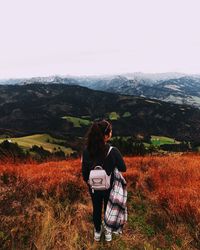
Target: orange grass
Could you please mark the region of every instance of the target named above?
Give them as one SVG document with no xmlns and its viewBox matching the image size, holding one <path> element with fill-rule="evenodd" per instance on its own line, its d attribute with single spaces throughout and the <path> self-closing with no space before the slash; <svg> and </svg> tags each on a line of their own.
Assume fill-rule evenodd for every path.
<svg viewBox="0 0 200 250">
<path fill-rule="evenodd" d="M 69 161 L 51 162 L 39 164 L 35 163 L 29 164 L 18 164 L 14 165 L 8 163 L 0 166 L 0 174 L 2 179 L 7 180 L 8 178 L 8 183 L 15 181 L 16 183 L 22 190 L 27 197 L 31 196 L 35 196 L 48 195 L 57 197 L 63 199 L 67 198 L 67 195 L 71 195 L 73 191 L 79 197 L 72 197 L 75 199 L 80 197 L 80 193 L 84 185 L 81 177 L 80 166 L 80 160 L 67 160 Z"/>
<path fill-rule="evenodd" d="M 138 183 L 137 181 L 138 188 L 142 189 L 150 199 L 168 211 L 170 215 L 174 215 L 177 219 L 180 217 L 196 224 L 200 222 L 200 155 L 191 155 L 180 155 L 162 156 L 126 158 L 126 161 L 128 168 L 127 174 L 124 175 L 131 181 L 131 176 L 133 175 L 137 177 Z"/>
<path fill-rule="evenodd" d="M 127 171 L 124 175 L 128 183 L 128 190 L 133 189 L 134 190 L 139 189 L 143 191 L 149 199 L 156 203 L 166 210 L 172 215 L 186 219 L 191 219 L 200 222 L 200 155 L 172 155 L 170 156 L 157 156 L 135 157 L 125 157 L 125 161 L 127 166 Z M 5 181 L 14 179 L 26 196 L 30 196 L 51 195 L 63 199 L 71 195 L 73 196 L 69 199 L 73 201 L 83 197 L 87 188 L 82 179 L 81 172 L 81 166 L 80 159 L 55 162 L 51 162 L 39 164 L 8 164 L 0 165 L 0 176 Z"/>
</svg>

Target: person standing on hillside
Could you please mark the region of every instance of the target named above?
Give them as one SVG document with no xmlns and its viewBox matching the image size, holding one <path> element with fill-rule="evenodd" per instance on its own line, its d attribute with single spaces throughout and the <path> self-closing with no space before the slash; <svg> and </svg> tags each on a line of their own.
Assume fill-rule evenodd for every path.
<svg viewBox="0 0 200 250">
<path fill-rule="evenodd" d="M 108 142 L 112 135 L 112 127 L 110 123 L 105 120 L 101 120 L 92 124 L 87 133 L 87 141 L 82 156 L 82 175 L 84 180 L 88 186 L 88 189 L 92 200 L 93 210 L 94 234 L 94 240 L 99 241 L 101 237 L 104 227 L 105 233 L 105 241 L 112 241 L 112 233 L 115 228 L 120 229 L 121 224 L 117 221 L 120 217 L 120 223 L 122 223 L 124 219 L 125 210 L 122 205 L 125 205 L 127 194 L 123 188 L 127 183 L 123 184 L 119 176 L 120 172 L 118 171 L 124 172 L 126 171 L 126 166 L 124 162 L 123 158 L 119 150 L 115 147 L 111 147 Z M 93 173 L 102 173 L 104 172 L 106 177 L 109 181 L 109 185 L 106 189 L 100 190 L 96 189 L 95 186 L 91 186 L 91 173 L 93 169 Z M 113 201 L 116 205 L 118 201 L 123 201 L 116 209 L 113 205 Z M 104 204 L 104 223 L 102 223 L 102 212 L 103 202 Z M 98 166 L 98 171 L 100 166 L 103 168 L 98 172 L 96 172 L 95 166 Z M 117 195 L 125 194 L 120 197 L 116 197 L 115 193 L 119 193 Z M 101 181 L 101 176 L 96 180 Z M 103 186 L 104 181 L 100 182 Z M 116 210 L 118 210 L 116 217 Z M 107 204 L 109 205 L 109 210 L 107 205 Z M 119 210 L 118 207 L 123 210 Z M 107 211 L 107 217 L 105 216 Z M 121 187 L 121 190 L 118 188 Z M 117 174 L 115 174 L 117 170 Z"/>
</svg>

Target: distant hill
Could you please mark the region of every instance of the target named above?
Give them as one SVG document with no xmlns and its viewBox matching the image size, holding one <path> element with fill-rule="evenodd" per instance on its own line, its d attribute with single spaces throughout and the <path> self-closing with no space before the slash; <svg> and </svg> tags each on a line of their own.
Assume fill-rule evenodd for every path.
<svg viewBox="0 0 200 250">
<path fill-rule="evenodd" d="M 200 108 L 200 77 L 192 77 L 184 76 L 184 77 L 172 79 L 164 80 L 160 80 L 153 83 L 149 81 L 149 83 L 143 81 L 143 82 L 136 80 L 131 80 L 123 79 L 120 77 L 113 79 L 107 87 L 103 86 L 101 88 L 99 84 L 98 89 L 103 89 L 107 91 L 116 93 L 132 95 L 141 96 L 149 98 L 154 98 L 159 100 L 181 104 L 185 104 L 193 106 Z"/>
<path fill-rule="evenodd" d="M 97 90 L 103 90 L 108 92 L 115 93 L 130 95 L 139 96 L 156 99 L 168 102 L 171 102 L 179 104 L 185 104 L 193 106 L 200 108 L 200 76 L 196 75 L 196 76 L 174 74 L 164 75 L 157 74 L 153 75 L 138 74 L 134 75 L 128 74 L 125 76 L 116 76 L 111 79 L 104 80 L 102 79 L 98 81 L 91 79 L 91 81 L 83 81 L 78 84 Z"/>
<path fill-rule="evenodd" d="M 131 74 L 131 73 L 120 75 L 91 76 L 75 77 L 77 76 L 59 76 L 41 77 L 37 77 L 25 79 L 16 79 L 0 80 L 0 84 L 17 84 L 21 85 L 28 84 L 40 83 L 45 84 L 57 84 L 78 85 L 90 88 L 96 90 L 100 90 L 115 93 L 138 96 L 156 99 L 168 102 L 171 102 L 181 104 L 186 104 L 200 108 L 200 75 L 189 75 L 173 72 L 168 73 L 150 74 L 146 74 L 139 72 Z"/>
<path fill-rule="evenodd" d="M 166 136 L 180 140 L 187 140 L 200 141 L 200 110 L 189 106 L 170 103 L 139 97 L 122 95 L 100 91 L 96 91 L 83 87 L 73 85 L 59 84 L 38 84 L 15 85 L 0 85 L 0 135 L 7 135 L 17 137 L 32 134 L 36 134 L 47 133 L 54 137 L 60 138 L 79 137 L 83 137 L 92 121 L 98 118 L 105 118 L 111 120 L 114 128 L 113 136 L 120 135 L 161 135 Z"/>
<path fill-rule="evenodd" d="M 22 137 L 14 138 L 10 138 L 9 137 L 8 142 L 16 143 L 24 149 L 26 150 L 31 148 L 35 145 L 39 147 L 43 147 L 46 150 L 53 152 L 60 150 L 61 150 L 67 155 L 69 155 L 74 152 L 73 151 L 71 148 L 67 148 L 63 146 L 59 145 L 63 143 L 64 145 L 65 141 L 63 140 L 59 140 L 52 137 L 47 134 L 34 134 L 36 135 L 31 135 Z M 7 139 L 5 138 L 0 138 L 0 143 Z"/>
</svg>

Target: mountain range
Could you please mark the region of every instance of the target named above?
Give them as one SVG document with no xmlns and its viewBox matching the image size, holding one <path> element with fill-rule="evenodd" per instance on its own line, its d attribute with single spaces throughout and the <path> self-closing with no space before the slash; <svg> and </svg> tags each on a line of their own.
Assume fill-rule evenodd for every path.
<svg viewBox="0 0 200 250">
<path fill-rule="evenodd" d="M 96 90 L 100 90 L 108 92 L 129 95 L 144 97 L 161 100 L 166 102 L 170 102 L 180 104 L 185 104 L 199 108 L 200 108 L 200 75 L 189 75 L 178 73 L 173 73 L 147 74 L 138 72 L 131 74 L 130 73 L 119 75 L 91 76 L 84 76 L 80 77 L 74 76 L 61 76 L 39 77 L 25 79 L 18 79 L 0 80 L 0 84 L 16 84 L 23 85 L 37 83 L 47 84 L 51 83 L 54 84 L 58 84 L 77 85 L 90 88 Z"/>
</svg>

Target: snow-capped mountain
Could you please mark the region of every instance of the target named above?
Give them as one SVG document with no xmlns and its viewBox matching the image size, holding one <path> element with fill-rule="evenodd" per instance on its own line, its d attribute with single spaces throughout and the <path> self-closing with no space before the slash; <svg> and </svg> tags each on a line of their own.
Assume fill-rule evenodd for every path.
<svg viewBox="0 0 200 250">
<path fill-rule="evenodd" d="M 148 78 L 147 76 L 143 77 L 141 74 L 139 78 L 138 75 L 132 77 L 132 78 L 124 76 L 116 76 L 110 80 L 105 82 L 104 81 L 94 82 L 94 81 L 88 85 L 79 83 L 80 85 L 85 86 L 92 88 L 96 90 L 102 90 L 110 92 L 125 94 L 130 95 L 139 96 L 161 100 L 163 101 L 176 103 L 181 104 L 186 104 L 194 106 L 200 108 L 200 75 L 193 76 L 180 74 L 181 75 L 172 75 L 173 79 L 170 75 L 164 75 L 164 79 L 160 79 L 161 75 L 157 77 L 153 76 Z"/>
<path fill-rule="evenodd" d="M 191 105 L 200 108 L 200 75 L 188 75 L 174 72 L 170 73 L 149 74 L 138 72 L 134 73 L 130 73 L 119 75 L 90 76 L 61 76 L 37 77 L 26 79 L 19 79 L 1 80 L 0 84 L 18 84 L 20 85 L 37 83 L 50 84 L 52 83 L 57 84 L 78 85 L 90 88 L 96 90 L 101 90 L 109 92 L 145 97 L 152 98 L 168 102 Z"/>
</svg>

